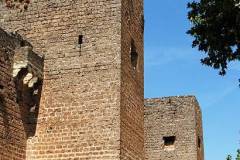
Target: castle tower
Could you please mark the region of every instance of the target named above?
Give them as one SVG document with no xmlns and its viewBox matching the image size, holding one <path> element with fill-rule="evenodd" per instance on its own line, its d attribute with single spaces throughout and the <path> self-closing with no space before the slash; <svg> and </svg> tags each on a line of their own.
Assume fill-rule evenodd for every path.
<svg viewBox="0 0 240 160">
<path fill-rule="evenodd" d="M 200 108 L 197 101 L 195 97 L 191 96 L 187 96 L 185 97 L 173 97 L 150 99 L 145 99 L 145 111 L 144 115 L 145 125 L 145 159 L 148 160 L 204 160 L 203 136 L 202 129 L 202 120 Z"/>
<path fill-rule="evenodd" d="M 58 160 L 61 159 L 102 159 L 106 160 L 123 159 L 144 159 L 144 109 L 143 86 L 143 0 L 53 0 L 49 1 L 43 0 L 31 1 L 27 11 L 21 12 L 17 9 L 15 10 L 7 9 L 2 3 L 0 6 L 0 27 L 9 32 L 15 31 L 31 43 L 35 52 L 44 54 L 44 72 L 42 89 L 35 134 L 26 139 L 26 154 L 20 157 L 15 153 L 9 151 L 8 155 L 16 154 L 19 160 L 27 159 L 31 160 L 44 159 Z"/>
</svg>

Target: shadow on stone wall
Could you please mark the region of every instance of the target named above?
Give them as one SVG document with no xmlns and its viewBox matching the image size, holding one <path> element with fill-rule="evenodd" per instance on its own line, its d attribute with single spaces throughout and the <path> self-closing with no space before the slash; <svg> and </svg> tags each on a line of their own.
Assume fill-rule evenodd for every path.
<svg viewBox="0 0 240 160">
<path fill-rule="evenodd" d="M 24 80 L 28 74 L 29 74 L 27 69 L 25 68 L 20 71 L 15 79 L 16 89 L 17 93 L 16 100 L 20 107 L 21 115 L 23 123 L 27 138 L 31 137 L 35 135 L 37 122 L 39 110 L 39 106 L 41 97 L 42 85 L 42 80 L 39 80 L 31 86 L 29 86 L 29 83 L 25 84 L 24 81 Z"/>
<path fill-rule="evenodd" d="M 7 114 L 5 99 L 4 97 L 3 90 L 1 90 L 0 93 L 0 117 L 2 117 L 2 121 L 3 120 L 1 125 L 5 127 L 3 128 L 5 129 L 1 130 L 0 137 L 0 145 L 4 147 L 6 144 L 7 146 L 8 140 L 9 139 L 11 138 L 9 134 L 10 133 L 10 129 L 9 118 Z"/>
<path fill-rule="evenodd" d="M 19 104 L 22 118 L 27 138 L 31 137 L 35 135 L 38 116 L 39 111 L 39 107 L 41 96 L 43 76 L 44 60 L 43 56 L 35 53 L 31 44 L 25 40 L 22 39 L 20 35 L 16 35 L 20 40 L 19 45 L 21 46 L 14 50 L 13 67 L 12 76 L 13 74 L 16 91 L 16 102 Z"/>
<path fill-rule="evenodd" d="M 43 56 L 33 52 L 31 44 L 25 40 L 18 34 L 8 33 L 0 28 L 0 158 L 7 159 L 15 159 L 24 160 L 26 155 L 27 139 L 35 135 L 39 110 L 39 107 L 41 96 L 43 77 L 44 60 Z"/>
</svg>

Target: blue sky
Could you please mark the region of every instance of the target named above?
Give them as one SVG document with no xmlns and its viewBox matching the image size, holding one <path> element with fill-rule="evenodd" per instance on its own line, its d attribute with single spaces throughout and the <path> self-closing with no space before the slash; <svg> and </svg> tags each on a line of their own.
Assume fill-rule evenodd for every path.
<svg viewBox="0 0 240 160">
<path fill-rule="evenodd" d="M 145 0 L 145 85 L 145 97 L 157 97 L 179 95 L 195 95 L 197 98 L 201 106 L 203 114 L 204 137 L 205 153 L 205 160 L 225 160 L 227 154 L 235 154 L 237 148 L 240 148 L 240 107 L 239 103 L 240 93 L 240 88 L 238 88 L 238 79 L 240 76 L 240 63 L 232 63 L 226 76 L 222 77 L 218 75 L 218 71 L 200 64 L 200 58 L 204 56 L 204 54 L 199 52 L 195 49 L 191 49 L 191 37 L 186 34 L 187 29 L 191 26 L 187 19 L 187 10 L 186 5 L 189 0 Z"/>
</svg>

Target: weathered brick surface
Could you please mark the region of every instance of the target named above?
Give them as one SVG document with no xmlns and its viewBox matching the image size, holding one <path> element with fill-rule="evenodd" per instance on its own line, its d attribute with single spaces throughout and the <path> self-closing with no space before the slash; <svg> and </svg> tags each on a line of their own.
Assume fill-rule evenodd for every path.
<svg viewBox="0 0 240 160">
<path fill-rule="evenodd" d="M 145 116 L 144 114 L 145 121 L 145 148 L 146 158 L 144 159 L 155 160 L 204 160 L 203 151 L 203 142 L 202 131 L 201 112 L 197 101 L 195 97 L 191 96 L 184 97 L 170 97 L 157 99 L 145 99 Z M 164 146 L 164 137 L 169 137 L 174 135 L 176 138 L 174 145 L 168 146 Z"/>
<path fill-rule="evenodd" d="M 0 76 L 0 91 L 3 100 L 1 104 L 3 108 L 0 117 L 0 131 L 3 136 L 10 135 L 10 140 L 6 137 L 0 137 L 0 160 L 27 160 L 96 159 L 111 160 L 118 159 L 135 160 L 148 159 L 153 160 L 157 159 L 168 160 L 203 160 L 201 112 L 195 97 L 174 97 L 158 99 L 147 99 L 144 106 L 143 83 L 143 32 L 144 28 L 143 15 L 143 0 L 32 0 L 27 11 L 9 10 L 0 4 L 0 27 L 7 31 L 15 31 L 27 39 L 22 45 L 22 39 L 11 36 L 0 29 Z M 163 140 L 164 136 L 177 136 L 173 148 L 164 148 Z M 43 79 L 43 87 L 31 76 Z M 45 54 L 44 67 L 44 74 L 42 74 L 43 66 L 43 57 L 35 52 Z M 9 115 L 13 115 L 18 118 L 10 121 Z M 83 43 L 79 44 L 79 37 L 83 37 Z M 29 87 L 32 83 L 39 84 L 35 87 Z M 8 48 L 7 53 L 3 48 Z"/>
<path fill-rule="evenodd" d="M 0 30 L 0 87 L 0 144 L 0 160 L 10 159 L 14 159 L 19 160 L 25 158 L 26 144 L 26 133 L 24 129 L 24 126 L 22 118 L 22 114 L 24 114 L 16 101 L 16 92 L 15 85 L 12 74 L 12 67 L 14 56 L 14 49 L 17 44 L 17 40 L 13 38 L 2 30 Z"/>
<path fill-rule="evenodd" d="M 23 84 L 23 80 L 26 74 L 30 73 L 34 76 L 37 75 L 33 72 L 37 70 L 40 75 L 42 74 L 42 67 L 43 59 L 36 54 L 30 50 L 26 52 L 25 47 L 30 44 L 25 41 L 18 35 L 10 34 L 0 29 L 0 160 L 20 160 L 25 159 L 26 153 L 26 145 L 27 139 L 35 130 L 36 125 L 35 120 L 38 113 L 34 111 L 30 112 L 30 107 L 37 107 L 38 99 L 38 93 L 36 92 L 35 96 L 31 96 L 35 87 L 35 91 L 41 87 L 37 88 L 35 83 L 30 79 Z M 25 63 L 27 64 L 23 68 L 19 67 L 24 65 L 19 65 L 18 70 L 15 77 L 13 75 L 14 68 L 14 64 Z M 30 80 L 32 85 L 33 86 L 28 87 Z M 33 99 L 28 96 L 36 98 L 37 99 Z M 38 80 L 34 81 L 37 82 Z"/>
<path fill-rule="evenodd" d="M 144 110 L 143 75 L 143 24 L 143 0 L 126 0 L 122 2 L 122 47 L 121 45 L 122 53 L 121 58 L 122 62 L 121 75 L 121 159 L 133 159 L 135 160 L 140 159 L 144 159 L 144 115 Z M 133 66 L 131 62 L 131 51 L 135 45 L 136 52 L 138 55 L 136 59 L 136 67 Z"/>
<path fill-rule="evenodd" d="M 0 15 L 1 27 L 8 31 L 13 31 L 17 30 L 19 34 L 23 35 L 34 47 L 35 51 L 45 54 L 44 73 L 44 80 L 36 132 L 34 137 L 28 139 L 27 144 L 27 159 L 112 159 L 136 159 L 143 159 L 143 77 L 142 73 L 143 69 L 143 57 L 142 30 L 138 26 L 140 13 L 142 14 L 142 2 L 135 1 L 137 14 L 133 18 L 131 27 L 137 27 L 136 29 L 129 29 L 130 26 L 123 26 L 125 19 L 123 4 L 128 3 L 127 0 L 99 0 L 95 1 L 83 0 L 55 0 L 51 1 L 41 0 L 33 1 L 26 12 L 11 11 L 7 10 L 2 6 L 0 8 Z M 130 35 L 135 39 L 139 54 L 139 58 L 138 73 L 132 73 L 131 69 L 129 65 Z M 79 35 L 83 35 L 83 44 L 78 46 L 78 39 Z M 128 140 L 134 140 L 131 144 Z M 132 30 L 134 33 L 129 34 Z"/>
<path fill-rule="evenodd" d="M 197 123 L 196 126 L 196 138 L 198 146 L 197 155 L 197 160 L 204 160 L 204 145 L 203 132 L 202 119 L 202 115 L 200 107 L 198 106 L 198 102 L 197 105 L 195 105 L 196 122 Z"/>
</svg>

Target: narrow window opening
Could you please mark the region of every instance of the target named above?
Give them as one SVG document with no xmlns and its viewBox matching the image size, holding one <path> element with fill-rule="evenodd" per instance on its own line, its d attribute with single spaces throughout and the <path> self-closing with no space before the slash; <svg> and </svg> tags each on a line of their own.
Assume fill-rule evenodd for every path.
<svg viewBox="0 0 240 160">
<path fill-rule="evenodd" d="M 131 46 L 131 64 L 133 69 L 136 70 L 138 61 L 138 53 L 137 53 L 134 41 L 132 39 Z"/>
<path fill-rule="evenodd" d="M 201 148 L 201 140 L 199 136 L 198 139 L 198 148 Z"/>
<path fill-rule="evenodd" d="M 144 33 L 145 22 L 144 15 L 141 15 L 141 23 L 142 33 Z"/>
<path fill-rule="evenodd" d="M 20 47 L 24 47 L 25 45 L 25 41 L 21 40 L 23 41 L 20 41 Z"/>
<path fill-rule="evenodd" d="M 79 35 L 78 43 L 79 45 L 83 44 L 83 35 Z"/>
<path fill-rule="evenodd" d="M 4 86 L 0 84 L 0 90 L 3 90 L 4 88 Z"/>
</svg>

